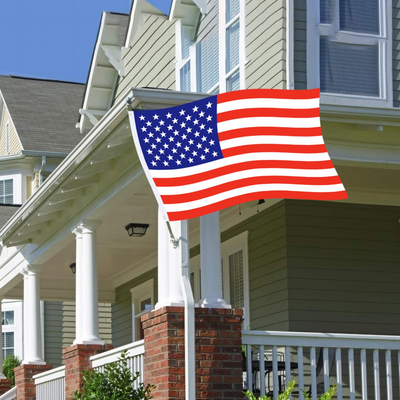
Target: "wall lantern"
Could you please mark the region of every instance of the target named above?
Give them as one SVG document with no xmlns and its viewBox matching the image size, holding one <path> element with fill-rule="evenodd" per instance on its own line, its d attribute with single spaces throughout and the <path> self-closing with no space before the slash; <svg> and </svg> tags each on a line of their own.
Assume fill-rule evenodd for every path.
<svg viewBox="0 0 400 400">
<path fill-rule="evenodd" d="M 125 227 L 125 228 L 128 233 L 129 236 L 132 237 L 143 237 L 146 233 L 147 229 L 149 226 L 149 224 L 131 223 Z"/>
<path fill-rule="evenodd" d="M 76 263 L 72 263 L 71 265 L 70 263 L 70 268 L 73 274 L 77 273 L 76 272 Z"/>
</svg>

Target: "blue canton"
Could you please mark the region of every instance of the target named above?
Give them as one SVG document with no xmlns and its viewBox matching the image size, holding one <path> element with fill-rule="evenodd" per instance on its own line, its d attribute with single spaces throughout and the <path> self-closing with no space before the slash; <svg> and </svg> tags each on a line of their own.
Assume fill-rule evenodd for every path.
<svg viewBox="0 0 400 400">
<path fill-rule="evenodd" d="M 149 169 L 163 170 L 184 168 L 206 163 L 223 158 L 219 142 L 217 128 L 217 96 L 213 96 L 206 99 L 175 107 L 157 110 L 134 111 L 136 128 L 143 154 Z"/>
</svg>

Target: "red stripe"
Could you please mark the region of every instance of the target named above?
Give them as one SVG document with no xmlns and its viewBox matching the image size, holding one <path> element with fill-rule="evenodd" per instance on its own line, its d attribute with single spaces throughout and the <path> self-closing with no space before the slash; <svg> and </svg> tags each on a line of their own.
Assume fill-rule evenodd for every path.
<svg viewBox="0 0 400 400">
<path fill-rule="evenodd" d="M 179 212 L 171 212 L 167 214 L 170 221 L 176 221 L 189 219 L 198 217 L 236 205 L 250 201 L 262 199 L 269 199 L 276 198 L 285 199 L 283 198 L 310 200 L 322 200 L 326 201 L 333 200 L 342 200 L 348 198 L 347 193 L 344 191 L 329 193 L 311 193 L 297 192 L 276 191 L 272 192 L 258 192 L 235 197 L 203 207 L 198 208 L 191 210 Z"/>
<path fill-rule="evenodd" d="M 248 99 L 255 98 L 290 99 L 310 99 L 319 98 L 320 94 L 320 89 L 302 90 L 289 90 L 267 89 L 248 89 L 237 91 L 229 92 L 217 95 L 217 100 L 218 104 L 235 100 Z"/>
<path fill-rule="evenodd" d="M 251 109 L 247 109 L 235 110 L 225 112 L 221 112 L 217 113 L 217 121 L 218 123 L 230 120 L 241 118 L 266 117 L 298 118 L 314 118 L 320 116 L 319 108 L 309 109 L 293 109 L 271 108 L 255 108 Z"/>
<path fill-rule="evenodd" d="M 223 156 L 228 157 L 242 154 L 257 153 L 268 153 L 272 152 L 283 153 L 322 153 L 327 152 L 325 145 L 287 145 L 265 144 L 259 144 L 255 145 L 244 145 L 227 149 L 222 150 Z"/>
<path fill-rule="evenodd" d="M 313 128 L 284 128 L 262 127 L 257 128 L 244 128 L 226 131 L 224 132 L 218 132 L 219 140 L 221 141 L 240 137 L 253 136 L 296 136 L 305 137 L 322 136 L 321 127 Z"/>
<path fill-rule="evenodd" d="M 239 188 L 244 188 L 246 191 L 246 187 L 261 184 L 288 184 L 311 185 L 326 185 L 341 184 L 341 180 L 338 176 L 328 177 L 318 177 L 306 178 L 302 177 L 264 176 L 259 177 L 246 178 L 237 180 L 194 192 L 190 193 L 174 195 L 165 195 L 161 196 L 164 204 L 173 204 L 190 202 L 205 198 Z"/>
<path fill-rule="evenodd" d="M 277 168 L 300 169 L 324 169 L 335 168 L 331 160 L 314 162 L 298 161 L 280 161 L 272 160 L 270 161 L 250 161 L 221 167 L 210 171 L 204 172 L 189 176 L 174 178 L 155 178 L 153 179 L 156 186 L 161 187 L 166 187 L 186 185 L 203 181 L 228 174 L 241 171 L 263 168 Z"/>
</svg>

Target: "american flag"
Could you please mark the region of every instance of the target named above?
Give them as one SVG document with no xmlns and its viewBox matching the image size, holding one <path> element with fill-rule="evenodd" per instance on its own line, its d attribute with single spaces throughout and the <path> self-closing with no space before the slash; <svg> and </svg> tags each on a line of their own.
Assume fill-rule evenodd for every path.
<svg viewBox="0 0 400 400">
<path fill-rule="evenodd" d="M 279 90 L 253 89 L 226 93 L 213 96 L 185 105 L 159 110 L 143 110 L 131 112 L 130 118 L 134 140 L 142 164 L 165 218 L 171 221 L 190 219 L 248 201 L 272 198 L 288 198 L 318 200 L 336 200 L 348 198 L 345 189 L 330 159 L 324 143 L 320 126 L 319 103 L 319 90 Z"/>
</svg>

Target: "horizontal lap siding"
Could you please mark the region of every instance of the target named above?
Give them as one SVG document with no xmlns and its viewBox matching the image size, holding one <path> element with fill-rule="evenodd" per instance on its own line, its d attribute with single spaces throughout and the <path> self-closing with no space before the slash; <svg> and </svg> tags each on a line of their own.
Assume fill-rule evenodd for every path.
<svg viewBox="0 0 400 400">
<path fill-rule="evenodd" d="M 307 84 L 306 61 L 307 57 L 306 48 L 306 38 L 307 34 L 306 27 L 306 12 L 307 0 L 296 0 L 294 3 L 294 26 L 295 30 L 294 41 L 294 67 L 295 89 L 307 89 Z"/>
<path fill-rule="evenodd" d="M 148 87 L 170 89 L 175 89 L 175 27 L 174 23 L 152 16 L 146 19 L 143 27 L 139 29 L 136 41 L 124 57 L 126 76 L 119 79 L 116 89 L 116 99 L 125 94 L 130 87 Z"/>
<path fill-rule="evenodd" d="M 57 367 L 63 364 L 62 354 L 62 350 L 67 347 L 71 346 L 75 338 L 75 303 L 68 302 L 46 301 L 44 304 L 44 323 L 45 361 L 55 367 Z M 107 343 L 111 343 L 111 304 L 99 303 L 99 330 L 100 338 Z"/>
<path fill-rule="evenodd" d="M 286 201 L 288 256 L 289 298 L 289 309 L 290 331 L 313 331 L 366 334 L 398 334 L 400 327 L 400 295 L 398 289 L 400 285 L 400 244 L 399 208 L 394 207 L 372 206 L 317 202 Z"/>
<path fill-rule="evenodd" d="M 251 0 L 247 0 L 246 5 L 246 58 L 247 62 L 246 67 L 246 88 L 273 88 L 280 89 L 285 88 L 285 8 L 283 0 L 265 1 Z"/>
<path fill-rule="evenodd" d="M 394 101 L 394 107 L 400 107 L 400 0 L 393 0 L 393 69 Z"/>
<path fill-rule="evenodd" d="M 223 242 L 236 236 L 245 231 L 249 231 L 248 242 L 250 301 L 250 330 L 288 330 L 288 286 L 286 264 L 286 248 L 284 202 L 280 203 L 262 212 L 256 214 L 252 217 L 222 233 Z"/>
<path fill-rule="evenodd" d="M 112 342 L 115 348 L 128 344 L 132 342 L 132 298 L 131 289 L 142 284 L 151 279 L 154 279 L 154 301 L 157 301 L 158 286 L 157 285 L 157 269 L 154 269 L 120 286 L 116 290 L 116 303 L 112 305 Z"/>
</svg>

